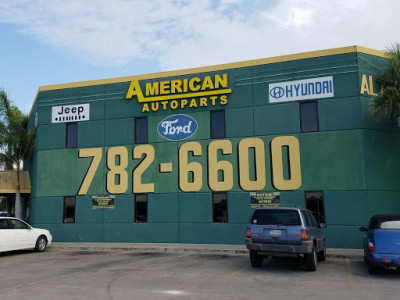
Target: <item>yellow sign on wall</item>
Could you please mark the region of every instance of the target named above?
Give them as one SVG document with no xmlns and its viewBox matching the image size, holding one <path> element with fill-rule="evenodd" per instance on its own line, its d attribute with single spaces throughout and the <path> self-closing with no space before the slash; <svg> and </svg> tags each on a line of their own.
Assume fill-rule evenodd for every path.
<svg viewBox="0 0 400 300">
<path fill-rule="evenodd" d="M 135 96 L 139 103 L 143 104 L 142 112 L 146 112 L 164 110 L 170 109 L 174 110 L 180 108 L 192 108 L 214 106 L 219 104 L 225 106 L 228 102 L 227 94 L 231 94 L 231 90 L 228 85 L 228 74 L 220 75 L 209 75 L 202 78 L 198 77 L 194 77 L 190 79 L 178 79 L 161 81 L 147 82 L 145 85 L 145 92 L 144 94 L 138 80 L 132 80 L 126 95 L 126 99 L 131 99 Z"/>
</svg>

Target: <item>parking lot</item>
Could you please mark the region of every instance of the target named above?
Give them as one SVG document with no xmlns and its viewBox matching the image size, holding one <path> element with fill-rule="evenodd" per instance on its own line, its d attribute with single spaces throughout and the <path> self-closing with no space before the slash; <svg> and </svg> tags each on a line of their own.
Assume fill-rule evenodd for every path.
<svg viewBox="0 0 400 300">
<path fill-rule="evenodd" d="M 362 259 L 330 258 L 325 262 L 319 264 L 316 272 L 306 272 L 301 262 L 290 258 L 275 258 L 266 260 L 260 269 L 252 269 L 247 255 L 225 255 L 186 253 L 181 254 L 165 253 L 140 253 L 129 251 L 87 251 L 65 250 L 50 247 L 47 251 L 40 253 L 25 251 L 0 253 L 0 299 L 307 299 L 398 299 L 400 292 L 400 272 L 386 271 L 374 276 L 368 275 L 367 269 Z"/>
</svg>

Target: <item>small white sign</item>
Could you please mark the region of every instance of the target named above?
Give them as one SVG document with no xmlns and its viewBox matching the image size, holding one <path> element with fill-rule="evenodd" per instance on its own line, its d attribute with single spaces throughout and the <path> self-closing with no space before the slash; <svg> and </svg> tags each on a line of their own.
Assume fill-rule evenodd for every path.
<svg viewBox="0 0 400 300">
<path fill-rule="evenodd" d="M 333 76 L 328 76 L 326 77 L 322 77 L 302 80 L 282 82 L 278 83 L 274 83 L 269 85 L 269 103 L 278 103 L 290 101 L 301 100 L 324 98 L 334 97 L 334 93 Z"/>
<path fill-rule="evenodd" d="M 90 105 L 88 104 L 79 104 L 77 105 L 56 106 L 52 107 L 52 123 L 77 122 L 82 121 L 88 121 L 89 119 Z"/>
</svg>

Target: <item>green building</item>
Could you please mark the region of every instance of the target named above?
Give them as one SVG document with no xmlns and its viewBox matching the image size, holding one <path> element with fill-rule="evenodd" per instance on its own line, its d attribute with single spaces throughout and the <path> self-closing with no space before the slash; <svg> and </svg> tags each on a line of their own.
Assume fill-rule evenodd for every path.
<svg viewBox="0 0 400 300">
<path fill-rule="evenodd" d="M 389 68 L 383 52 L 356 46 L 348 47 L 193 69 L 40 87 L 30 114 L 30 125 L 37 128 L 36 148 L 32 161 L 25 164 L 30 173 L 31 193 L 29 200 L 29 221 L 35 226 L 51 229 L 55 241 L 90 242 L 217 243 L 243 245 L 247 223 L 254 207 L 273 205 L 298 205 L 310 208 L 321 224 L 326 224 L 327 247 L 361 248 L 362 233 L 357 228 L 367 223 L 371 214 L 400 212 L 400 135 L 396 122 L 374 122 L 368 111 L 369 102 L 378 91 L 374 77 Z"/>
</svg>

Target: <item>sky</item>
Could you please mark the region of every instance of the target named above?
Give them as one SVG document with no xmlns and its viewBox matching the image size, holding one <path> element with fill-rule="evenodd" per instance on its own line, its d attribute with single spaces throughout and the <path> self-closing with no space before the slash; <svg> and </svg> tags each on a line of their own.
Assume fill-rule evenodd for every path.
<svg viewBox="0 0 400 300">
<path fill-rule="evenodd" d="M 47 85 L 134 75 L 214 65 L 333 48 L 357 45 L 385 51 L 391 44 L 400 42 L 400 31 L 398 27 L 398 13 L 400 9 L 400 1 L 394 0 L 187 0 L 0 0 L 0 88 L 4 89 L 13 103 L 24 113 L 29 113 L 39 87 Z"/>
</svg>

